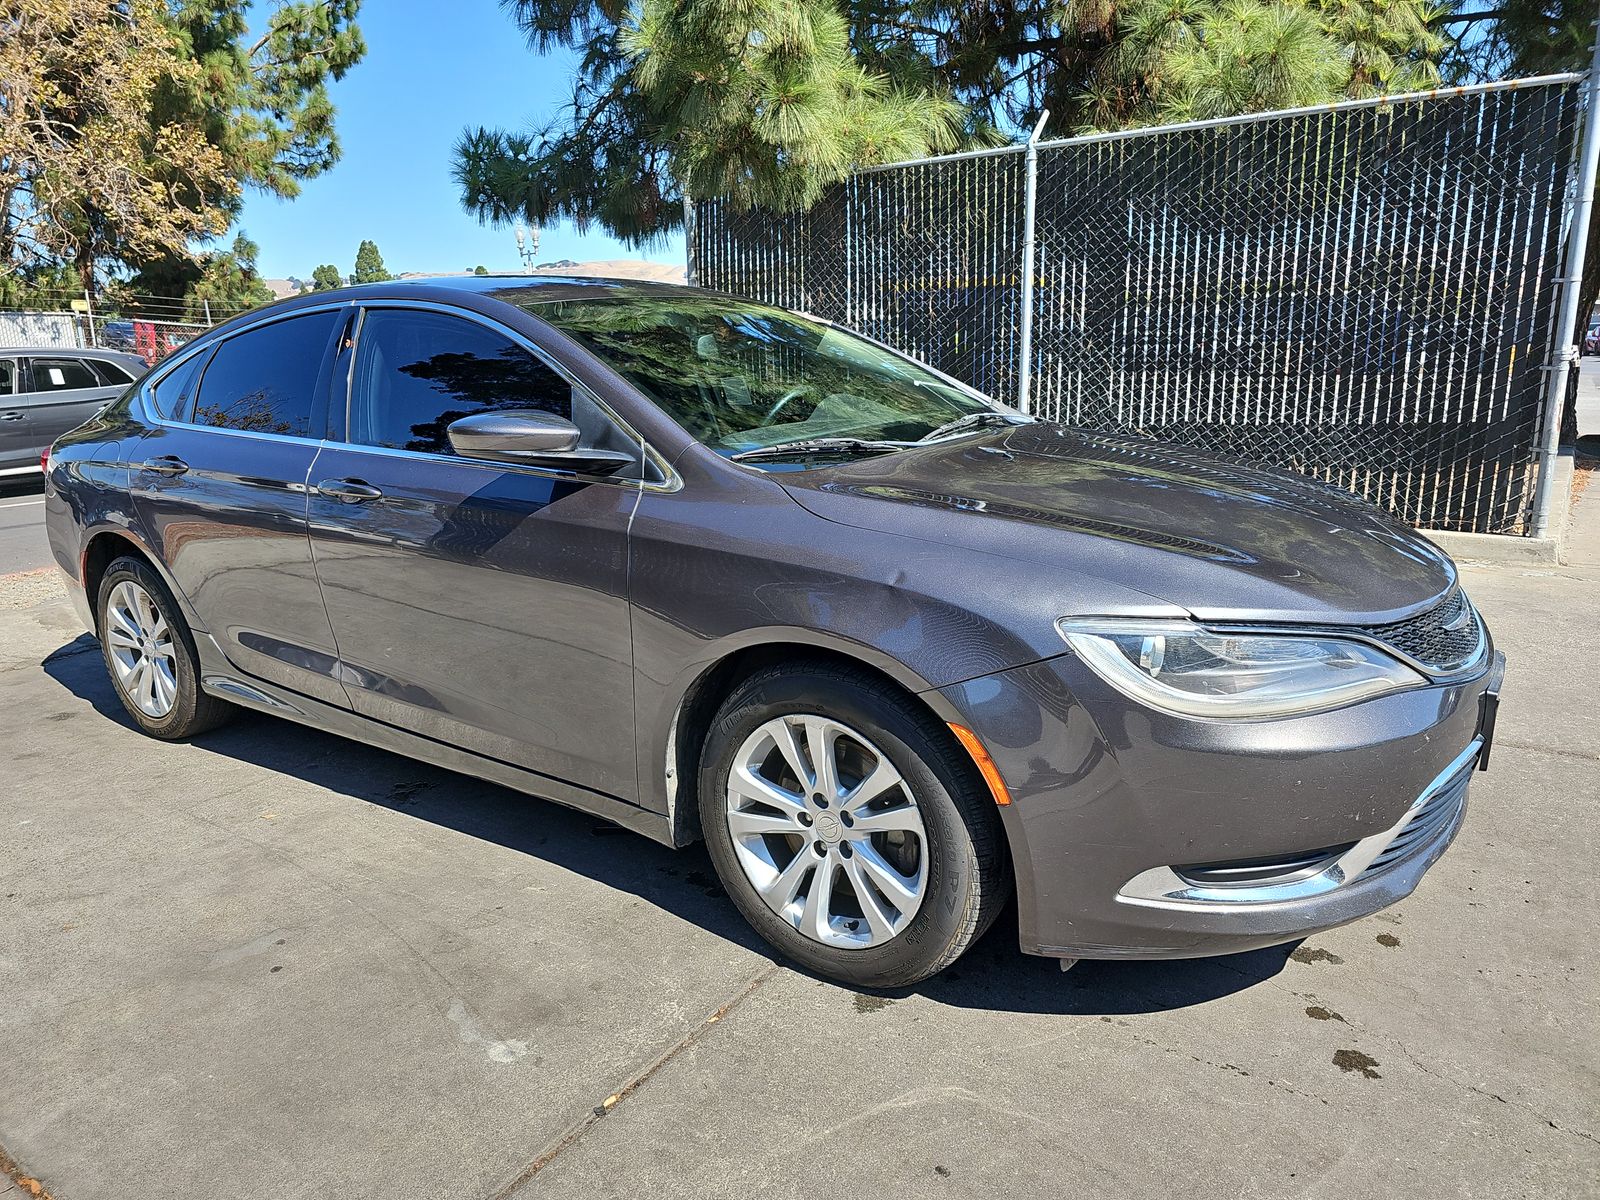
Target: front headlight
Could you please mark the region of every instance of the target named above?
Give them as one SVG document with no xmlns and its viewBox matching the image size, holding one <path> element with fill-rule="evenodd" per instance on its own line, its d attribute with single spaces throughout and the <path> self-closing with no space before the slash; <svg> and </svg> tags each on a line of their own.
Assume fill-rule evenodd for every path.
<svg viewBox="0 0 1600 1200">
<path fill-rule="evenodd" d="M 1211 718 L 1262 718 L 1301 714 L 1351 704 L 1383 693 L 1426 683 L 1424 677 L 1376 648 L 1358 642 L 1309 634 L 1212 632 L 1180 622 L 1063 621 L 1057 625 L 1068 644 L 1104 680 L 1142 704 L 1181 716 Z"/>
</svg>

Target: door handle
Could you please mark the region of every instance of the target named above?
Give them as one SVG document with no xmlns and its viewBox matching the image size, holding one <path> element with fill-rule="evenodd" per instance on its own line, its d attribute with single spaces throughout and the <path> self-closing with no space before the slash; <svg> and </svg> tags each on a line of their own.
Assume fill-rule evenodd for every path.
<svg viewBox="0 0 1600 1200">
<path fill-rule="evenodd" d="M 170 476 L 181 475 L 189 470 L 188 464 L 176 456 L 163 455 L 144 462 L 139 469 L 161 475 Z"/>
<path fill-rule="evenodd" d="M 381 489 L 358 479 L 346 478 L 324 480 L 317 484 L 316 489 L 321 495 L 337 499 L 348 504 L 364 502 L 383 496 Z"/>
<path fill-rule="evenodd" d="M 20 421 L 25 418 L 25 414 L 20 411 L 7 411 L 0 415 L 0 421 Z"/>
</svg>

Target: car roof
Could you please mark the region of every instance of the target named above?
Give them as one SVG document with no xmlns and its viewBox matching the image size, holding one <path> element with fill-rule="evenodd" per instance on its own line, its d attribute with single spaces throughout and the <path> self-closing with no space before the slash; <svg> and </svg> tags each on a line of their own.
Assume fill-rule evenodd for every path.
<svg viewBox="0 0 1600 1200">
<path fill-rule="evenodd" d="M 0 357 L 10 357 L 65 356 L 117 361 L 122 360 L 136 360 L 142 362 L 138 355 L 112 349 L 53 345 L 10 346 L 0 345 Z"/>
</svg>

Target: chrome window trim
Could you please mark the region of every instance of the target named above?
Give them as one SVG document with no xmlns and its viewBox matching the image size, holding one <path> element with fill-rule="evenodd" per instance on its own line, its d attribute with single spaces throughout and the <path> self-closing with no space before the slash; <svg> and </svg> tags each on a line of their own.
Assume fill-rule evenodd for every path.
<svg viewBox="0 0 1600 1200">
<path fill-rule="evenodd" d="M 153 390 L 183 363 L 200 354 L 217 348 L 241 334 L 287 319 L 350 307 L 355 303 L 352 299 L 313 305 L 263 317 L 221 336 L 207 340 L 199 339 L 185 346 L 181 352 L 170 356 L 140 382 L 136 395 L 143 416 L 149 424 L 180 429 L 189 429 L 295 443 L 319 445 L 326 439 L 300 437 L 240 430 L 171 419 L 160 415 L 149 401 Z"/>
<path fill-rule="evenodd" d="M 326 444 L 363 451 L 454 464 L 466 464 L 490 470 L 593 483 L 665 493 L 676 492 L 683 487 L 682 479 L 657 449 L 584 382 L 576 379 L 531 339 L 498 319 L 478 312 L 430 300 L 373 298 L 353 301 L 361 313 L 354 335 L 354 352 L 350 356 L 345 389 L 345 440 L 324 439 Z M 371 309 L 398 309 L 432 312 L 473 322 L 519 345 L 585 395 L 609 419 L 640 446 L 645 458 L 655 463 L 664 480 L 656 483 L 640 478 L 628 479 L 554 468 L 376 446 L 349 441 L 349 408 L 353 395 L 354 367 L 366 314 Z"/>
<path fill-rule="evenodd" d="M 1483 749 L 1482 736 L 1476 737 L 1415 798 L 1398 822 L 1388 828 L 1360 840 L 1332 862 L 1314 874 L 1276 883 L 1211 886 L 1195 885 L 1182 879 L 1171 866 L 1156 867 L 1137 874 L 1120 888 L 1115 898 L 1118 903 L 1162 909 L 1224 913 L 1262 905 L 1304 900 L 1327 894 L 1357 879 L 1407 827 L 1426 803 L 1471 766 Z M 1452 837 L 1461 818 L 1458 813 L 1440 837 L 1445 841 Z"/>
</svg>

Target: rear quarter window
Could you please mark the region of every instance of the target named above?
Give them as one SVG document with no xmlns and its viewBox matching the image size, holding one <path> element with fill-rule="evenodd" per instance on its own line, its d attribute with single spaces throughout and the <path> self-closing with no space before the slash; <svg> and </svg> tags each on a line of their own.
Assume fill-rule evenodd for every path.
<svg viewBox="0 0 1600 1200">
<path fill-rule="evenodd" d="M 185 420 L 191 410 L 197 384 L 203 367 L 209 356 L 209 351 L 202 351 L 181 363 L 155 382 L 148 392 L 151 405 L 159 416 L 168 420 Z"/>
</svg>

